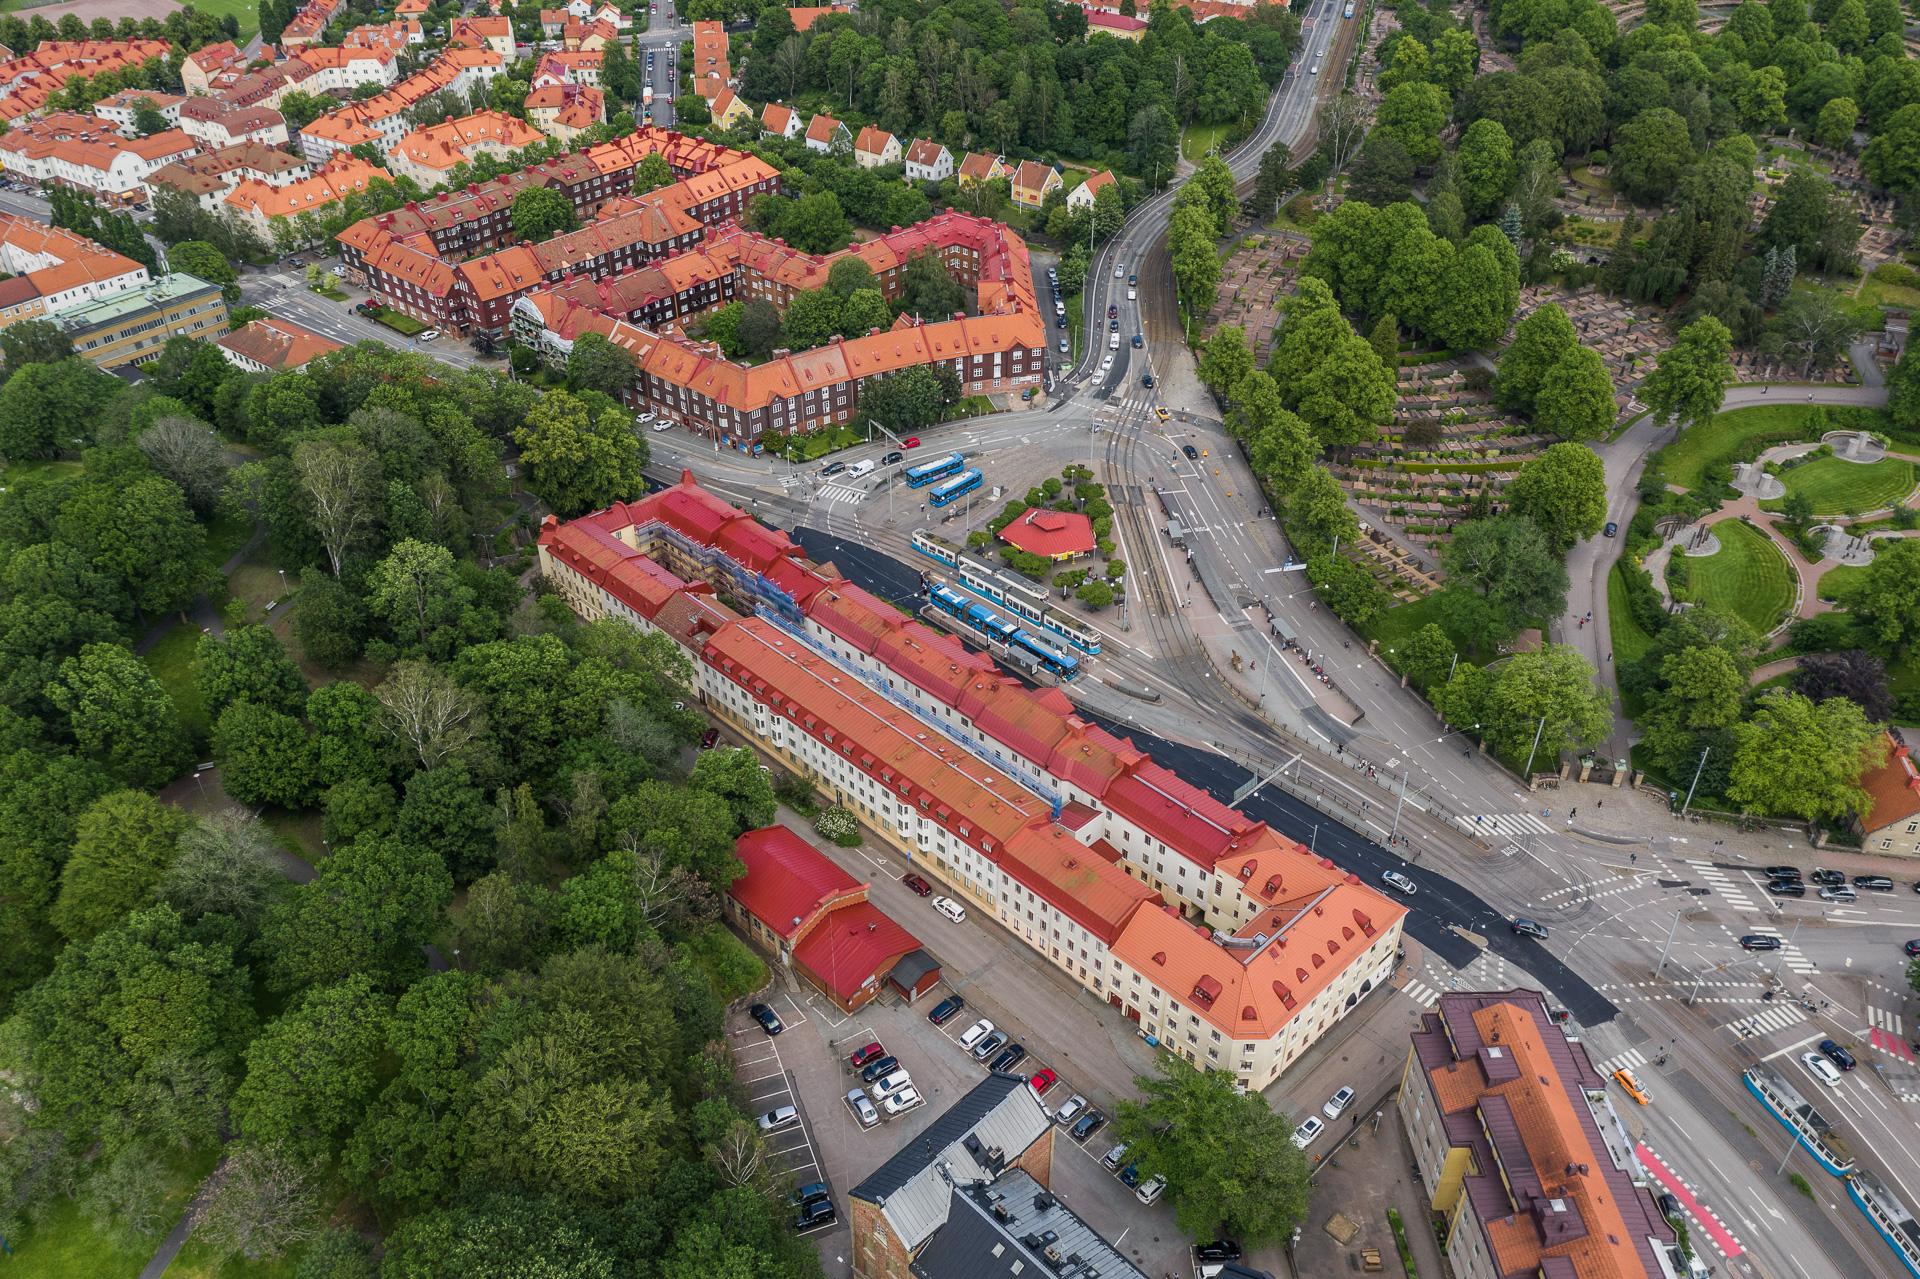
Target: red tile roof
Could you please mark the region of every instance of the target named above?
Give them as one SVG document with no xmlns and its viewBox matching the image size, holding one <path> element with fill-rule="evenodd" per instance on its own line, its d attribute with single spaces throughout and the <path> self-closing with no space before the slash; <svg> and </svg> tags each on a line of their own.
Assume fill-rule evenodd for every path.
<svg viewBox="0 0 1920 1279">
<path fill-rule="evenodd" d="M 834 906 L 851 896 L 864 893 L 865 886 L 783 824 L 748 831 L 736 840 L 736 854 L 744 868 L 727 891 L 743 908 L 783 939 L 789 939 L 821 909 Z"/>
<path fill-rule="evenodd" d="M 1050 559 L 1064 558 L 1093 552 L 1096 544 L 1092 520 L 1082 513 L 1056 511 L 1043 508 L 1030 508 L 997 534 L 1002 540 L 1022 550 Z"/>
<path fill-rule="evenodd" d="M 1916 770 L 1909 748 L 1897 737 L 1889 732 L 1889 754 L 1885 764 L 1862 773 L 1859 784 L 1867 791 L 1870 801 L 1869 809 L 1862 819 L 1862 827 L 1870 833 L 1920 815 L 1920 771 Z"/>
<path fill-rule="evenodd" d="M 919 939 L 868 901 L 835 909 L 794 946 L 795 961 L 820 978 L 843 1004 L 849 1004 L 869 983 L 882 980 L 900 958 L 920 947 Z"/>
</svg>

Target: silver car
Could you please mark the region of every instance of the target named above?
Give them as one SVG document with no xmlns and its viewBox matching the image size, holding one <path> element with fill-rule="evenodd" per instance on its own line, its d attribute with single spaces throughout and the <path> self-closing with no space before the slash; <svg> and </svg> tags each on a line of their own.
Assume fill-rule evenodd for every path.
<svg viewBox="0 0 1920 1279">
<path fill-rule="evenodd" d="M 872 1103 L 862 1089 L 854 1088 L 847 1093 L 845 1100 L 857 1121 L 864 1128 L 870 1128 L 879 1122 L 879 1116 Z"/>
</svg>

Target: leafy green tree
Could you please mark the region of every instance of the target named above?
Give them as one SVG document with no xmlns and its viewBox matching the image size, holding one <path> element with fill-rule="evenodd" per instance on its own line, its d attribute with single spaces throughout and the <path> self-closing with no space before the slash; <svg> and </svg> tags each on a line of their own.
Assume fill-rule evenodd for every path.
<svg viewBox="0 0 1920 1279">
<path fill-rule="evenodd" d="M 1533 311 L 1516 326 L 1514 339 L 1500 356 L 1495 384 L 1496 399 L 1502 407 L 1531 414 L 1547 375 L 1567 352 L 1577 349 L 1579 344 L 1573 327 L 1559 303 L 1546 303 Z"/>
<path fill-rule="evenodd" d="M 577 337 L 567 359 L 568 383 L 574 391 L 597 391 L 617 401 L 634 389 L 636 370 L 631 355 L 600 334 L 588 332 Z"/>
<path fill-rule="evenodd" d="M 278 637 L 268 627 L 256 624 L 238 627 L 221 634 L 204 633 L 195 647 L 193 670 L 195 683 L 208 715 L 215 718 L 230 705 L 242 700 L 292 715 L 303 713 L 308 689 L 298 666 L 286 653 Z"/>
<path fill-rule="evenodd" d="M 773 822 L 776 812 L 770 777 L 759 765 L 757 757 L 750 749 L 711 749 L 701 753 L 689 778 L 689 786 L 725 801 L 732 813 L 737 833 L 766 826 Z"/>
<path fill-rule="evenodd" d="M 352 663 L 360 656 L 367 636 L 368 612 L 360 596 L 335 579 L 319 572 L 303 576 L 295 608 L 293 631 L 303 653 L 308 659 L 329 670 L 337 670 Z"/>
<path fill-rule="evenodd" d="M 1504 515 L 1460 524 L 1441 555 L 1449 577 L 1441 592 L 1441 606 L 1452 630 L 1486 649 L 1502 642 L 1524 627 L 1560 614 L 1569 582 L 1562 560 L 1538 525 L 1519 515 Z"/>
<path fill-rule="evenodd" d="M 1182 300 L 1190 315 L 1204 315 L 1210 310 L 1216 294 L 1221 268 L 1216 249 L 1216 232 L 1209 210 L 1202 202 L 1176 208 L 1169 222 L 1168 239 L 1172 270 Z"/>
<path fill-rule="evenodd" d="M 873 330 L 883 330 L 892 323 L 892 311 L 883 294 L 878 288 L 857 290 L 846 297 L 840 311 L 839 332 L 848 337 L 863 336 Z"/>
<path fill-rule="evenodd" d="M 1524 463 L 1504 492 L 1508 510 L 1532 520 L 1552 545 L 1564 553 L 1573 543 L 1598 533 L 1605 521 L 1607 506 L 1604 466 L 1597 454 L 1585 444 L 1563 443 L 1550 446 L 1541 456 Z"/>
<path fill-rule="evenodd" d="M 103 409 L 120 392 L 116 380 L 82 359 L 70 356 L 54 363 L 14 365 L 9 351 L 11 375 L 0 389 L 0 455 L 16 460 L 41 459 L 92 441 L 94 426 Z"/>
<path fill-rule="evenodd" d="M 1920 637 L 1920 543 L 1912 539 L 1882 539 L 1876 543 L 1876 556 L 1849 597 L 1848 612 L 1866 631 L 1875 647 L 1893 656 L 1905 656 Z"/>
<path fill-rule="evenodd" d="M 191 922 L 207 915 L 221 915 L 239 922 L 249 934 L 256 930 L 269 902 L 284 884 L 278 861 L 285 855 L 272 831 L 256 818 L 236 809 L 224 809 L 198 819 L 179 836 L 173 860 L 159 884 L 159 896 Z"/>
<path fill-rule="evenodd" d="M 1126 1143 L 1130 1159 L 1144 1176 L 1165 1176 L 1179 1229 L 1195 1239 L 1227 1233 L 1251 1248 L 1285 1239 L 1306 1214 L 1309 1187 L 1306 1155 L 1292 1140 L 1293 1121 L 1253 1094 L 1235 1089 L 1232 1075 L 1223 1070 L 1200 1070 L 1169 1053 L 1157 1058 L 1159 1077 L 1135 1077 L 1143 1101 L 1121 1101 L 1115 1115 L 1115 1138 Z"/>
<path fill-rule="evenodd" d="M 1596 439 L 1608 433 L 1618 417 L 1613 380 L 1601 356 L 1589 347 L 1577 346 L 1564 351 L 1547 371 L 1533 405 L 1533 420 L 1536 425 L 1570 440 Z"/>
<path fill-rule="evenodd" d="M 515 235 L 525 241 L 538 242 L 578 229 L 578 221 L 571 201 L 556 188 L 535 186 L 524 189 L 516 194 L 512 200 L 510 216 Z"/>
<path fill-rule="evenodd" d="M 238 272 L 226 255 L 214 245 L 205 241 L 183 241 L 172 246 L 168 251 L 168 265 L 174 272 L 182 272 L 221 286 L 229 306 L 239 302 Z"/>
<path fill-rule="evenodd" d="M 82 754 L 99 761 L 117 779 L 129 785 L 158 789 L 191 764 L 189 742 L 171 700 L 140 661 L 119 645 L 97 643 L 84 645 L 78 655 L 63 662 L 57 679 L 45 690 L 50 703 L 66 716 L 68 728 Z"/>
<path fill-rule="evenodd" d="M 1229 404 L 1231 392 L 1254 370 L 1255 362 L 1242 329 L 1237 326 L 1224 324 L 1217 327 L 1204 346 L 1197 365 L 1197 376 L 1222 405 Z"/>
<path fill-rule="evenodd" d="M 1439 158 L 1441 151 L 1440 133 L 1446 124 L 1450 106 L 1446 94 L 1437 86 L 1423 81 L 1403 83 L 1390 90 L 1381 102 L 1375 127 L 1395 140 L 1418 165 L 1430 165 Z"/>
<path fill-rule="evenodd" d="M 1878 125 L 1862 156 L 1862 170 L 1873 182 L 1896 193 L 1908 195 L 1920 192 L 1920 101 L 1901 107 Z M 1869 118 L 1871 122 L 1874 114 L 1870 103 Z"/>
<path fill-rule="evenodd" d="M 1469 125 L 1461 140 L 1456 161 L 1457 183 L 1469 215 L 1479 219 L 1487 217 L 1504 204 L 1514 182 L 1515 168 L 1513 144 L 1505 129 L 1494 119 L 1480 119 Z"/>
<path fill-rule="evenodd" d="M 63 328 L 50 320 L 21 320 L 0 331 L 0 359 L 8 370 L 17 372 L 30 364 L 55 364 L 70 358 L 74 354 L 71 339 Z"/>
<path fill-rule="evenodd" d="M 462 579 L 452 553 L 440 545 L 408 539 L 398 543 L 368 574 L 366 600 L 368 610 L 386 626 L 404 656 L 447 658 L 462 640 L 482 641 L 495 631 L 491 619 L 476 605 L 475 592 Z"/>
<path fill-rule="evenodd" d="M 1650 698 L 1651 705 L 1639 720 L 1643 741 L 1655 760 L 1671 775 L 1677 774 L 1697 756 L 1700 735 L 1726 729 L 1739 721 L 1748 679 L 1726 650 L 1711 645 L 1680 650 L 1664 657 L 1659 664 L 1660 690 Z"/>
<path fill-rule="evenodd" d="M 1395 136 L 1376 130 L 1366 141 L 1357 160 L 1348 171 L 1347 195 L 1351 198 L 1378 206 L 1410 199 L 1417 166 Z"/>
<path fill-rule="evenodd" d="M 267 1024 L 246 1051 L 246 1075 L 234 1095 L 233 1114 L 239 1131 L 254 1142 L 281 1143 L 312 1163 L 328 1161 L 380 1084 L 378 1070 L 393 1003 L 365 974 L 354 973 L 334 984 L 310 989 L 277 1018 Z"/>
<path fill-rule="evenodd" d="M 879 288 L 879 283 L 871 268 L 859 257 L 847 256 L 836 260 L 828 273 L 827 288 L 843 300 L 859 290 Z"/>
<path fill-rule="evenodd" d="M 1315 466 L 1309 469 L 1285 501 L 1286 528 L 1289 537 L 1302 554 L 1309 558 L 1331 552 L 1336 541 L 1350 542 L 1358 533 L 1358 523 L 1337 480 L 1323 468 Z"/>
<path fill-rule="evenodd" d="M 321 863 L 319 875 L 270 908 L 263 927 L 260 951 L 267 960 L 270 984 L 284 991 L 369 975 L 388 985 L 418 973 L 424 962 L 418 948 L 436 926 L 452 894 L 452 881 L 438 854 L 386 836 L 362 836 Z"/>
<path fill-rule="evenodd" d="M 213 754 L 221 769 L 222 786 L 234 798 L 249 805 L 268 804 L 290 809 L 305 807 L 314 799 L 315 746 L 297 718 L 278 710 L 246 701 L 236 701 L 216 718 L 213 733 Z"/>
<path fill-rule="evenodd" d="M 126 789 L 102 797 L 81 817 L 71 855 L 62 870 L 59 895 L 52 905 L 51 922 L 68 939 L 81 941 L 91 938 L 133 911 L 152 904 L 158 886 L 175 856 L 178 839 L 191 823 L 189 816 L 141 792 Z"/>
<path fill-rule="evenodd" d="M 251 1035 L 254 1022 L 247 975 L 218 928 L 188 927 L 171 908 L 157 906 L 134 913 L 97 935 L 62 950 L 51 974 L 20 999 L 17 1024 L 28 1084 L 37 1107 L 35 1122 L 80 1145 L 104 1140 L 110 1149 L 139 1144 L 158 1150 L 216 1141 L 221 1107 L 231 1089 L 239 1051 Z M 211 1109 L 167 1103 L 175 1083 L 195 1079 L 195 1095 Z"/>
<path fill-rule="evenodd" d="M 469 1203 L 419 1214 L 402 1222 L 389 1240 L 381 1272 L 388 1279 L 513 1279 L 534 1274 L 543 1279 L 614 1279 L 619 1258 L 575 1212 L 558 1196 L 530 1194 L 517 1190 L 484 1192 Z"/>
<path fill-rule="evenodd" d="M 1672 192 L 1684 168 L 1694 161 L 1694 153 L 1685 119 L 1667 107 L 1655 107 L 1641 112 L 1617 130 L 1610 153 L 1610 176 L 1627 196 L 1641 203 L 1656 203 Z"/>
<path fill-rule="evenodd" d="M 828 289 L 806 290 L 794 296 L 783 318 L 783 329 L 788 345 L 799 350 L 810 349 L 824 344 L 841 329 L 842 300 Z"/>
<path fill-rule="evenodd" d="M 641 472 L 647 460 L 645 449 L 618 404 L 605 403 L 597 408 L 587 399 L 557 390 L 544 396 L 528 413 L 522 425 L 514 431 L 531 490 L 563 517 L 573 517 L 641 492 Z"/>
<path fill-rule="evenodd" d="M 1309 560 L 1306 573 L 1317 594 L 1342 620 L 1355 627 L 1365 627 L 1384 613 L 1390 602 L 1386 594 L 1367 572 L 1344 557 L 1324 554 Z"/>
<path fill-rule="evenodd" d="M 1297 415 L 1287 410 L 1273 379 L 1265 372 L 1254 372 L 1240 380 L 1227 421 L 1228 430 L 1246 446 L 1249 460 L 1256 473 L 1281 496 L 1291 493 L 1306 475 L 1320 450 L 1311 428 Z"/>
<path fill-rule="evenodd" d="M 1400 667 L 1421 688 L 1442 682 L 1450 676 L 1458 655 L 1457 648 L 1442 628 L 1432 622 L 1414 633 L 1403 650 L 1398 654 Z"/>
<path fill-rule="evenodd" d="M 1887 739 L 1879 726 L 1867 720 L 1859 706 L 1844 698 L 1832 698 L 1816 703 L 1797 693 L 1776 689 L 1763 695 L 1750 719 L 1733 727 L 1735 747 L 1726 796 L 1747 811 L 1768 815 L 1794 816 L 1831 823 L 1867 811 L 1871 800 L 1860 783 L 1861 774 L 1885 761 Z"/>
<path fill-rule="evenodd" d="M 934 370 L 925 366 L 915 366 L 873 379 L 861 392 L 859 401 L 861 412 L 897 434 L 910 433 L 940 422 L 948 403 L 948 388 Z"/>
<path fill-rule="evenodd" d="M 206 537 L 176 484 L 154 474 L 123 483 L 83 482 L 65 500 L 54 523 L 59 539 L 79 550 L 93 568 L 113 580 L 138 610 L 150 617 L 187 607 L 207 584 Z"/>
<path fill-rule="evenodd" d="M 1705 423 L 1719 412 L 1726 390 L 1735 377 L 1730 357 L 1731 336 L 1725 326 L 1709 315 L 1693 321 L 1681 330 L 1674 345 L 1658 355 L 1655 370 L 1644 380 L 1637 396 L 1652 410 L 1657 422 L 1674 424 L 1676 429 Z"/>
<path fill-rule="evenodd" d="M 1483 738 L 1491 748 L 1510 758 L 1524 759 L 1538 736 L 1536 762 L 1556 760 L 1562 751 L 1583 749 L 1603 739 L 1612 726 L 1607 696 L 1596 686 L 1593 667 L 1575 648 L 1551 643 L 1536 651 L 1514 654 L 1491 669 L 1475 712 Z"/>
<path fill-rule="evenodd" d="M 1821 107 L 1813 128 L 1813 137 L 1820 144 L 1836 150 L 1850 148 L 1860 115 L 1860 108 L 1852 97 L 1835 97 Z"/>
<path fill-rule="evenodd" d="M 495 813 L 463 764 L 455 762 L 418 772 L 406 783 L 405 796 L 398 812 L 396 833 L 402 840 L 440 856 L 459 883 L 471 880 L 490 866 L 493 860 Z"/>
</svg>

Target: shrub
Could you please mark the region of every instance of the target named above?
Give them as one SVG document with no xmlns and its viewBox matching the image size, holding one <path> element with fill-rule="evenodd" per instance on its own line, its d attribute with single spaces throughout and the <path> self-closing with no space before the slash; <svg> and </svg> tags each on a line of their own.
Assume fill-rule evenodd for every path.
<svg viewBox="0 0 1920 1279">
<path fill-rule="evenodd" d="M 813 824 L 817 833 L 841 847 L 856 847 L 863 841 L 857 820 L 849 810 L 835 806 L 820 811 L 814 819 Z"/>
<path fill-rule="evenodd" d="M 805 817 L 812 817 L 820 810 L 811 784 L 804 778 L 796 774 L 781 772 L 772 784 L 772 789 L 776 799 Z"/>
</svg>

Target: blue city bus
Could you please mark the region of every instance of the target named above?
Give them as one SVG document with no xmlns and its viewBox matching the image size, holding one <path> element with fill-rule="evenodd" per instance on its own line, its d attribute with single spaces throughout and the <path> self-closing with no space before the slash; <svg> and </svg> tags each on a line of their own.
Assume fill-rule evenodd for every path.
<svg viewBox="0 0 1920 1279">
<path fill-rule="evenodd" d="M 908 468 L 905 473 L 907 484 L 912 488 L 919 488 L 959 472 L 963 468 L 965 460 L 963 454 L 956 452 L 934 460 Z"/>
<path fill-rule="evenodd" d="M 1042 642 L 1030 632 L 1021 629 L 1012 636 L 1009 644 L 1024 650 L 1036 659 L 1049 671 L 1063 681 L 1071 680 L 1077 676 L 1080 664 L 1077 658 Z"/>
<path fill-rule="evenodd" d="M 959 475 L 941 484 L 930 493 L 929 501 L 935 507 L 942 507 L 980 487 L 983 481 L 983 472 L 977 468 L 970 468 Z"/>
</svg>

